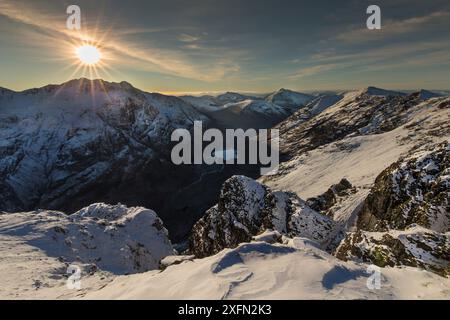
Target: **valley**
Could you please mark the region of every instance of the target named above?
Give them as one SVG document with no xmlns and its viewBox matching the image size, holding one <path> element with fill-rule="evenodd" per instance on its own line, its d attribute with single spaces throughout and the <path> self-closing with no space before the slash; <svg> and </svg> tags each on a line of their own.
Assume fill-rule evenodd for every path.
<svg viewBox="0 0 450 320">
<path fill-rule="evenodd" d="M 79 79 L 60 85 L 18 92 L 0 90 L 0 141 L 0 246 L 5 254 L 0 266 L 14 280 L 4 279 L 0 284 L 2 298 L 116 298 L 139 299 L 165 298 L 232 299 L 271 298 L 340 299 L 446 299 L 450 296 L 449 269 L 450 229 L 449 185 L 450 97 L 423 90 L 409 94 L 371 87 L 360 90 L 311 96 L 283 89 L 262 98 L 230 93 L 215 97 L 175 97 L 143 92 L 129 84 Z M 257 128 L 277 128 L 280 132 L 280 169 L 275 175 L 261 176 L 259 165 L 174 165 L 170 158 L 172 131 L 178 129 L 193 131 L 195 121 L 202 121 L 205 128 L 247 128 L 257 122 Z M 66 268 L 72 264 L 81 265 L 83 286 L 79 291 L 65 289 Z M 366 285 L 369 265 L 382 267 L 382 290 L 370 290 Z M 14 264 L 23 271 L 18 277 L 9 271 Z"/>
</svg>

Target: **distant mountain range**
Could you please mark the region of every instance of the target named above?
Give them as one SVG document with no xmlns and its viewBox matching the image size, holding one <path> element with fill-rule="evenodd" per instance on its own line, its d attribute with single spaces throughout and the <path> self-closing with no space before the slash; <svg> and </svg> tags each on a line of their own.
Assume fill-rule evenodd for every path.
<svg viewBox="0 0 450 320">
<path fill-rule="evenodd" d="M 417 298 L 417 292 L 428 298 L 449 299 L 450 231 L 449 175 L 450 151 L 450 96 L 424 90 L 406 93 L 371 87 L 360 90 L 312 95 L 282 89 L 263 97 L 228 92 L 217 96 L 179 97 L 144 92 L 125 82 L 117 83 L 80 79 L 21 92 L 0 89 L 0 211 L 0 269 L 7 273 L 0 280 L 0 298 L 23 297 L 65 298 L 84 297 L 237 299 L 260 298 Z M 248 166 L 174 166 L 170 160 L 170 134 L 177 128 L 192 129 L 193 121 L 202 121 L 205 127 L 228 128 L 275 128 L 280 130 L 281 166 L 276 175 L 260 177 L 256 169 Z M 75 293 L 65 291 L 66 267 L 73 262 L 83 267 L 85 288 Z M 385 286 L 375 293 L 366 287 L 368 264 L 381 266 Z M 177 285 L 177 290 L 167 290 L 169 284 Z"/>
</svg>

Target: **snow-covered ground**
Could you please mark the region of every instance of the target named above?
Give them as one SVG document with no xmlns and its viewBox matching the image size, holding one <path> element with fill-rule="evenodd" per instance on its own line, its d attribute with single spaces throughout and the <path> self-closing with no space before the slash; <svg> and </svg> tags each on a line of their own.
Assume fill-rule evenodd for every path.
<svg viewBox="0 0 450 320">
<path fill-rule="evenodd" d="M 0 273 L 0 298 L 36 298 L 55 297 L 66 294 L 67 269 L 71 265 L 79 265 L 83 277 L 86 281 L 86 288 L 101 286 L 114 275 L 127 274 L 158 269 L 160 260 L 174 253 L 167 232 L 154 211 L 143 208 L 130 208 L 120 205 L 112 206 L 101 204 L 94 204 L 70 216 L 54 211 L 42 211 L 8 214 L 0 214 Z"/>
<path fill-rule="evenodd" d="M 214 256 L 198 260 L 189 261 L 169 267 L 164 272 L 152 272 L 136 275 L 119 277 L 100 290 L 88 293 L 83 297 L 89 299 L 295 299 L 448 299 L 450 295 L 450 280 L 428 272 L 412 268 L 385 268 L 381 270 L 381 288 L 372 290 L 366 285 L 371 274 L 368 270 L 368 265 L 344 262 L 314 247 L 308 239 L 294 238 L 284 245 L 255 242 L 241 245 L 234 249 L 227 249 Z"/>
</svg>

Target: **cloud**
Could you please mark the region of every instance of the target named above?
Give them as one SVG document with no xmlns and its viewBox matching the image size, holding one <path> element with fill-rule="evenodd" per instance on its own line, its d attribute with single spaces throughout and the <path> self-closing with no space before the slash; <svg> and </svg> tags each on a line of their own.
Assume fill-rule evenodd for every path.
<svg viewBox="0 0 450 320">
<path fill-rule="evenodd" d="M 195 42 L 201 39 L 200 38 L 200 37 L 190 35 L 186 34 L 182 34 L 177 38 L 182 42 L 186 42 L 190 43 L 191 42 Z"/>
<path fill-rule="evenodd" d="M 447 25 L 450 18 L 450 11 L 437 11 L 425 16 L 415 17 L 398 21 L 389 20 L 385 22 L 382 22 L 382 30 L 370 30 L 366 28 L 353 29 L 339 34 L 335 37 L 335 40 L 340 40 L 349 43 L 357 43 L 371 41 L 375 39 L 385 39 L 391 37 L 407 34 L 411 34 L 417 31 L 442 25 Z"/>
<path fill-rule="evenodd" d="M 123 30 L 113 34 L 107 31 L 91 30 L 92 34 L 71 31 L 65 28 L 65 20 L 35 8 L 28 6 L 19 6 L 12 2 L 1 0 L 0 5 L 0 14 L 12 20 L 30 27 L 35 30 L 30 30 L 31 35 L 35 34 L 37 30 L 53 40 L 52 42 L 61 42 L 61 46 L 75 40 L 79 42 L 88 41 L 99 42 L 103 52 L 107 51 L 110 59 L 122 65 L 134 67 L 139 70 L 151 71 L 190 79 L 208 82 L 221 80 L 228 75 L 237 71 L 236 62 L 228 63 L 221 61 L 215 61 L 199 63 L 195 63 L 187 58 L 183 53 L 173 49 L 162 48 L 128 41 L 119 37 L 131 33 L 148 32 L 155 31 L 155 29 L 137 29 Z M 196 41 L 196 37 L 185 34 L 179 39 L 188 42 Z M 25 41 L 32 40 L 32 35 Z"/>
<path fill-rule="evenodd" d="M 313 75 L 314 75 L 332 70 L 338 68 L 343 67 L 343 65 L 335 64 L 326 64 L 322 65 L 317 65 L 300 69 L 296 72 L 287 77 L 291 80 L 295 80 Z"/>
</svg>

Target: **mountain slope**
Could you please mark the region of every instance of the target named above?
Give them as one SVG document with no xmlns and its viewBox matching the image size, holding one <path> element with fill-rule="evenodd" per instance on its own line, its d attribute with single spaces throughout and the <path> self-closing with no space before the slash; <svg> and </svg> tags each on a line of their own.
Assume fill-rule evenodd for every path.
<svg viewBox="0 0 450 320">
<path fill-rule="evenodd" d="M 356 91 L 345 95 L 343 99 L 316 116 L 299 122 L 295 114 L 279 125 L 281 140 L 280 148 L 283 160 L 278 175 L 262 178 L 263 182 L 274 188 L 293 191 L 305 199 L 318 195 L 331 185 L 337 183 L 344 177 L 359 188 L 373 183 L 378 174 L 413 148 L 427 143 L 443 141 L 450 138 L 449 115 L 450 98 L 444 97 L 424 101 L 412 95 L 405 97 L 373 97 Z"/>
<path fill-rule="evenodd" d="M 0 213 L 0 270 L 3 274 L 0 278 L 0 299 L 49 297 L 46 292 L 53 298 L 79 292 L 66 288 L 69 266 L 76 266 L 80 268 L 82 290 L 88 290 L 103 286 L 116 275 L 137 273 L 157 269 L 161 259 L 174 253 L 167 231 L 154 211 L 139 207 L 131 208 L 120 205 L 93 204 L 70 216 L 61 212 L 44 210 L 20 213 Z"/>
<path fill-rule="evenodd" d="M 265 99 L 232 92 L 228 92 L 217 96 L 218 97 L 208 96 L 195 97 L 193 96 L 182 96 L 180 98 L 189 103 L 198 110 L 204 113 L 214 120 L 216 125 L 221 129 L 232 128 L 241 128 L 245 129 L 252 128 L 269 128 L 279 123 L 305 105 L 315 97 L 308 95 L 284 89 L 282 89 L 265 98 Z M 324 104 L 331 103 L 331 100 L 322 102 Z M 319 104 L 316 109 L 322 108 Z M 318 100 L 317 104 L 322 103 Z"/>
<path fill-rule="evenodd" d="M 365 265 L 348 262 L 343 262 L 316 248 L 303 238 L 295 238 L 283 244 L 270 244 L 262 242 L 243 244 L 234 249 L 227 249 L 214 256 L 199 260 L 187 261 L 178 265 L 171 266 L 161 273 L 152 272 L 118 278 L 100 290 L 87 293 L 83 298 L 92 299 L 232 299 L 238 300 L 253 299 L 448 299 L 448 291 L 450 287 L 450 280 L 428 272 L 420 271 L 414 268 L 390 268 L 382 269 L 381 289 L 368 289 L 367 283 L 371 274 Z"/>
<path fill-rule="evenodd" d="M 54 209 L 72 212 L 92 203 L 100 201 L 113 203 L 122 202 L 131 205 L 143 205 L 160 210 L 164 220 L 172 211 L 162 212 L 166 196 L 197 179 L 199 168 L 174 166 L 170 159 L 171 133 L 178 128 L 191 129 L 194 121 L 202 121 L 206 127 L 210 120 L 179 98 L 143 92 L 126 83 L 109 83 L 104 81 L 80 79 L 71 81 L 60 86 L 54 85 L 1 96 L 0 101 L 0 210 L 15 212 L 40 208 Z"/>
<path fill-rule="evenodd" d="M 279 90 L 266 97 L 266 101 L 273 103 L 280 106 L 284 108 L 288 111 L 292 113 L 296 111 L 301 107 L 305 105 L 314 99 L 314 97 L 310 95 L 297 92 L 282 88 Z"/>
<path fill-rule="evenodd" d="M 235 178 L 225 183 L 217 206 L 211 208 L 193 229 L 191 251 L 201 256 L 215 253 L 226 247 L 234 247 L 240 242 L 248 242 L 254 236 L 268 228 L 290 236 L 308 236 L 302 230 L 299 234 L 287 231 L 276 223 L 269 223 L 273 217 L 279 222 L 292 220 L 289 215 L 280 217 L 280 209 L 287 207 L 284 202 L 270 201 L 270 194 L 282 195 L 292 209 L 296 195 L 308 200 L 303 205 L 316 213 L 331 218 L 327 240 L 321 247 L 333 253 L 348 233 L 346 250 L 352 250 L 358 247 L 358 239 L 350 232 L 357 228 L 370 231 L 385 231 L 369 227 L 360 221 L 370 221 L 371 225 L 384 218 L 388 226 L 404 228 L 413 222 L 431 229 L 428 236 L 415 235 L 414 242 L 419 247 L 430 246 L 428 238 L 441 242 L 442 234 L 433 237 L 432 232 L 446 232 L 450 220 L 446 189 L 447 164 L 446 147 L 437 147 L 439 143 L 450 139 L 449 113 L 450 101 L 448 97 L 433 98 L 425 101 L 417 94 L 407 96 L 391 95 L 381 96 L 380 90 L 349 92 L 335 104 L 318 114 L 303 118 L 298 115 L 305 115 L 303 108 L 279 125 L 281 132 L 281 148 L 288 160 L 281 164 L 277 174 L 260 178 L 267 186 L 248 181 L 244 183 Z M 441 274 L 442 265 L 449 262 L 445 255 L 438 260 L 412 264 L 405 261 L 395 251 L 390 253 L 396 264 L 427 267 Z M 424 148 L 432 155 L 422 155 L 418 164 L 400 161 L 401 165 L 390 165 Z M 378 181 L 389 183 L 395 180 L 390 172 L 399 166 L 397 175 L 399 180 L 391 189 L 381 188 L 382 193 L 377 194 Z M 316 221 L 310 225 L 301 224 L 308 230 L 314 230 L 322 225 Z M 364 261 L 376 262 L 376 259 L 354 254 L 357 258 L 366 257 Z M 446 246 L 430 245 L 444 253 Z M 391 198 L 398 195 L 402 201 Z M 304 209 L 299 215 L 307 216 Z M 386 169 L 387 175 L 380 174 Z M 339 252 L 340 257 L 346 256 Z"/>
</svg>

